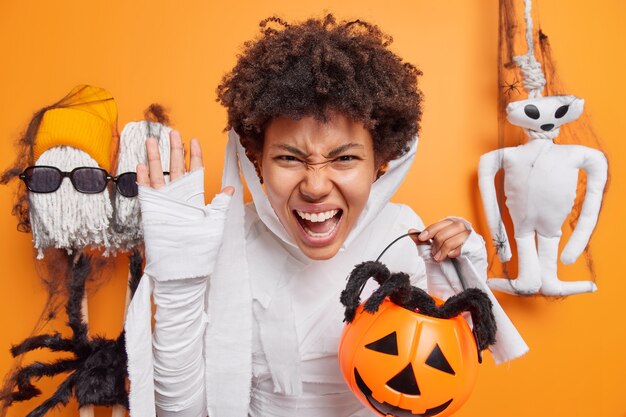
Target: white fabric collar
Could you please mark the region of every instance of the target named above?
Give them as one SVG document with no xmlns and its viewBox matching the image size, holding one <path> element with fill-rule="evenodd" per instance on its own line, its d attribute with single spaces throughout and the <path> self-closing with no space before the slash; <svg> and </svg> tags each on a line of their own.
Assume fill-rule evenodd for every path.
<svg viewBox="0 0 626 417">
<path fill-rule="evenodd" d="M 224 232 L 224 237 L 210 285 L 208 304 L 209 323 L 207 329 L 205 342 L 207 359 L 206 363 L 207 405 L 209 416 L 247 417 L 252 374 L 252 302 L 245 241 L 243 187 L 240 175 L 240 169 L 252 196 L 258 216 L 271 232 L 293 249 L 297 247 L 280 222 L 264 192 L 253 164 L 247 157 L 236 132 L 230 130 L 221 187 L 234 186 L 236 190 L 230 204 Z M 416 137 L 405 155 L 389 163 L 389 169 L 373 185 L 366 205 L 354 228 L 348 236 L 341 249 L 346 250 L 359 235 L 378 215 L 403 181 L 414 159 L 418 142 Z M 281 378 L 286 393 L 298 393 L 301 389 L 298 371 L 294 368 Z M 293 349 L 295 340 L 284 341 L 292 346 L 290 351 L 297 356 L 297 349 Z M 299 359 L 295 356 L 285 362 L 296 363 Z"/>
<path fill-rule="evenodd" d="M 371 222 L 379 213 L 395 193 L 407 174 L 415 157 L 418 142 L 417 135 L 412 142 L 409 151 L 401 157 L 389 162 L 388 171 L 373 183 L 367 203 L 355 226 L 349 234 L 342 246 L 341 250 L 347 249 L 354 240 Z M 229 141 L 234 140 L 237 145 L 237 153 L 239 157 L 240 165 L 247 186 L 251 193 L 257 213 L 265 225 L 280 239 L 293 247 L 297 246 L 282 225 L 265 194 L 253 164 L 247 157 L 244 149 L 240 142 L 238 134 L 232 128 L 229 132 Z M 222 187 L 229 185 L 224 176 Z M 226 160 L 234 157 L 226 155 Z"/>
</svg>

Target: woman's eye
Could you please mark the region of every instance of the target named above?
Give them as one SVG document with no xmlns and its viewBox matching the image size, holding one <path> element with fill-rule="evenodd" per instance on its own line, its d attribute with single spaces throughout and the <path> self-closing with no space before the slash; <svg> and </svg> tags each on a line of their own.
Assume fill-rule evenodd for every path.
<svg viewBox="0 0 626 417">
<path fill-rule="evenodd" d="M 292 164 L 301 162 L 297 157 L 290 155 L 280 155 L 274 158 L 276 160 L 280 162 Z"/>
<path fill-rule="evenodd" d="M 337 162 L 348 162 L 355 161 L 359 159 L 357 156 L 353 155 L 342 155 L 332 161 Z"/>
</svg>

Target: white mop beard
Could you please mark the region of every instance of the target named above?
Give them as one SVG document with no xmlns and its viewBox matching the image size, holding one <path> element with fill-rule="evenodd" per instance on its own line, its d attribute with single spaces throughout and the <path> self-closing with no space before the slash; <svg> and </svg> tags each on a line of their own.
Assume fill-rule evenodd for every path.
<svg viewBox="0 0 626 417">
<path fill-rule="evenodd" d="M 64 178 L 58 190 L 52 193 L 37 193 L 29 192 L 30 210 L 30 219 L 32 230 L 34 247 L 39 251 L 38 259 L 43 257 L 42 250 L 48 248 L 58 248 L 65 249 L 70 253 L 74 250 L 94 246 L 103 246 L 107 249 L 110 245 L 109 232 L 109 226 L 113 210 L 107 190 L 102 193 L 94 194 L 86 194 L 76 191 L 68 178 Z M 93 158 L 83 151 L 67 146 L 58 146 L 45 151 L 36 162 L 36 165 L 44 165 L 53 166 L 68 172 L 77 167 L 98 167 L 98 163 Z"/>
<path fill-rule="evenodd" d="M 148 137 L 154 137 L 158 140 L 158 144 L 163 170 L 169 172 L 170 148 L 169 136 L 171 129 L 163 124 L 151 122 L 141 121 L 126 124 L 121 134 L 116 175 L 128 172 L 136 172 L 136 166 L 140 163 L 147 163 L 147 155 L 145 142 Z M 113 234 L 114 246 L 119 249 L 125 249 L 133 247 L 143 241 L 143 233 L 140 207 L 138 199 L 125 197 L 116 192 L 114 197 Z"/>
</svg>

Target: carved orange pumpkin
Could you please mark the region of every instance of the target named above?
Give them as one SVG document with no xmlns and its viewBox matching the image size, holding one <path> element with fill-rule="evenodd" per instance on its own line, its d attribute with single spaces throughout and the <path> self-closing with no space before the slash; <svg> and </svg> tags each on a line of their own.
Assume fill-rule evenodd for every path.
<svg viewBox="0 0 626 417">
<path fill-rule="evenodd" d="M 380 415 L 402 417 L 408 416 L 441 417 L 452 415 L 467 400 L 476 381 L 478 364 L 478 351 L 474 335 L 461 315 L 448 320 L 426 316 L 401 307 L 386 299 L 375 314 L 364 312 L 362 304 L 358 309 L 354 320 L 345 326 L 339 349 L 339 359 L 342 373 L 350 388 L 362 402 Z"/>
</svg>

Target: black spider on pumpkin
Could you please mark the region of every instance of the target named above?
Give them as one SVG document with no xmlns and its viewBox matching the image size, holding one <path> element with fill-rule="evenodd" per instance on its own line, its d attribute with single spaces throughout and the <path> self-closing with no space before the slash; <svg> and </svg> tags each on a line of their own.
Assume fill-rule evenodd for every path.
<svg viewBox="0 0 626 417">
<path fill-rule="evenodd" d="M 41 417 L 53 408 L 61 404 L 65 406 L 73 394 L 81 407 L 89 404 L 105 406 L 122 405 L 128 409 L 128 395 L 126 390 L 127 370 L 127 357 L 125 347 L 125 336 L 123 331 L 116 339 L 108 339 L 97 336 L 92 338 L 88 337 L 88 327 L 82 318 L 82 302 L 85 291 L 85 282 L 91 271 L 91 259 L 85 255 L 79 255 L 75 261 L 68 257 L 68 301 L 66 307 L 69 325 L 73 335 L 67 339 L 58 332 L 30 337 L 19 344 L 11 347 L 11 353 L 15 357 L 37 349 L 46 348 L 55 352 L 71 352 L 74 356 L 48 363 L 36 362 L 18 369 L 14 377 L 14 386 L 17 390 L 10 393 L 5 400 L 9 406 L 13 402 L 28 400 L 41 394 L 40 390 L 32 384 L 32 380 L 68 372 L 72 372 L 60 385 L 53 395 L 28 414 L 27 417 Z M 131 253 L 131 294 L 136 288 L 141 274 L 142 258 L 137 250 Z"/>
<path fill-rule="evenodd" d="M 437 306 L 434 299 L 422 289 L 411 285 L 409 275 L 405 273 L 391 273 L 385 265 L 378 261 L 367 261 L 356 266 L 349 276 L 346 289 L 342 291 L 340 301 L 345 307 L 345 321 L 350 323 L 354 319 L 357 309 L 360 304 L 360 295 L 367 281 L 372 278 L 381 285 L 364 304 L 364 309 L 371 313 L 377 312 L 379 307 L 386 297 L 396 304 L 408 310 L 417 311 L 425 315 L 438 318 L 453 318 L 466 311 L 470 312 L 474 325 L 473 332 L 476 340 L 479 353 L 495 342 L 496 325 L 495 318 L 491 309 L 492 304 L 487 295 L 481 291 L 475 288 L 468 289 L 447 299 L 441 306 Z"/>
</svg>

